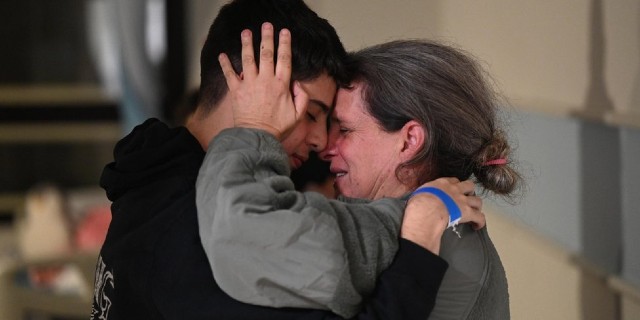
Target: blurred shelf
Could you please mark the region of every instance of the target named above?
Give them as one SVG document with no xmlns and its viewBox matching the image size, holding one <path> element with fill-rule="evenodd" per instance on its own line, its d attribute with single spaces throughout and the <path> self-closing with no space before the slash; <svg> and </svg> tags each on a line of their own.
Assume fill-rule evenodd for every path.
<svg viewBox="0 0 640 320">
<path fill-rule="evenodd" d="M 123 135 L 120 123 L 109 121 L 104 122 L 74 122 L 52 123 L 14 123 L 8 124 L 4 123 L 0 123 L 0 143 L 21 143 L 25 144 L 42 143 L 56 143 L 65 142 L 69 143 L 88 142 L 115 142 L 120 139 Z"/>
<path fill-rule="evenodd" d="M 79 84 L 77 85 L 0 85 L 0 105 L 5 106 L 9 106 L 20 107 L 24 105 L 48 105 L 52 104 L 65 105 L 72 107 L 80 105 L 115 104 L 115 101 L 107 95 L 101 87 L 94 85 L 88 85 Z"/>
</svg>

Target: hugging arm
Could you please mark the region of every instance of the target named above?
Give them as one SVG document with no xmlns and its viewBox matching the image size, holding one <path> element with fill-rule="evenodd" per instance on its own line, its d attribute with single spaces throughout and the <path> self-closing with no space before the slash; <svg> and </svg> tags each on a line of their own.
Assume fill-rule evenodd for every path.
<svg viewBox="0 0 640 320">
<path fill-rule="evenodd" d="M 201 239 L 217 282 L 225 292 L 240 301 L 261 305 L 329 309 L 344 317 L 356 316 L 365 319 L 393 318 L 399 314 L 424 319 L 432 306 L 446 264 L 438 257 L 409 241 L 402 240 L 396 261 L 389 267 L 398 247 L 398 238 L 402 217 L 403 201 L 386 199 L 370 203 L 349 204 L 327 199 L 316 193 L 296 193 L 289 177 L 288 161 L 276 137 L 286 136 L 287 129 L 262 127 L 261 119 L 236 119 L 236 125 L 254 129 L 227 129 L 211 142 L 197 181 L 197 204 Z M 247 104 L 261 110 L 279 103 L 263 103 L 253 84 L 264 80 L 266 85 L 274 75 L 261 67 L 259 73 L 237 78 L 223 56 L 221 62 L 237 109 Z M 440 225 L 433 240 L 437 248 L 444 226 Z M 251 98 L 243 101 L 238 94 L 244 87 Z M 243 58 L 243 70 L 252 70 L 244 64 L 254 62 Z M 294 92 L 294 102 L 305 99 Z M 410 231 L 405 238 L 420 238 Z M 388 267 L 376 285 L 376 277 Z M 280 111 L 292 113 L 290 107 Z M 260 113 L 249 112 L 244 114 L 252 116 Z M 297 115 L 302 110 L 295 106 Z M 358 312 L 364 301 L 364 310 Z M 430 200 L 421 196 L 422 202 Z"/>
<path fill-rule="evenodd" d="M 376 276 L 390 264 L 396 251 L 403 205 L 400 200 L 386 199 L 368 204 L 362 203 L 350 204 L 328 199 L 317 193 L 302 193 L 295 191 L 289 176 L 288 160 L 278 141 L 264 131 L 239 128 L 224 130 L 212 141 L 198 176 L 196 198 L 201 239 L 217 282 L 228 294 L 240 301 L 261 305 L 281 307 L 285 306 L 329 309 L 344 316 L 354 315 L 363 299 L 362 293 L 370 294 L 373 290 Z"/>
<path fill-rule="evenodd" d="M 239 128 L 233 128 L 222 132 L 211 144 L 198 178 L 197 187 L 197 203 L 201 239 L 217 282 L 231 297 L 244 302 L 266 306 L 329 309 L 345 318 L 352 317 L 363 319 L 392 319 L 399 314 L 405 314 L 407 319 L 424 319 L 430 310 L 447 264 L 434 254 L 407 240 L 400 241 L 400 249 L 395 261 L 389 266 L 396 251 L 402 203 L 397 200 L 387 199 L 366 204 L 349 204 L 327 199 L 316 193 L 302 193 L 295 191 L 289 178 L 287 160 L 277 140 L 263 131 Z M 375 278 L 388 266 L 381 276 L 376 287 Z"/>
</svg>

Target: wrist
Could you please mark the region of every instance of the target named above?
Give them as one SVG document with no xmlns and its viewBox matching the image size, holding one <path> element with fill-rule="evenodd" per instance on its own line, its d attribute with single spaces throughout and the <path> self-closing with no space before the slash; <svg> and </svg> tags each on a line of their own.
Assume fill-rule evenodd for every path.
<svg viewBox="0 0 640 320">
<path fill-rule="evenodd" d="M 443 234 L 448 226 L 449 218 L 445 205 L 435 195 L 424 193 L 413 197 L 408 201 L 402 225 L 400 236 L 405 239 L 409 240 L 438 255 L 440 248 L 441 238 Z"/>
<path fill-rule="evenodd" d="M 448 222 L 447 227 L 453 227 L 455 230 L 455 227 L 459 222 L 461 220 L 462 214 L 460 209 L 452 198 L 445 192 L 439 188 L 427 186 L 419 188 L 411 194 L 410 198 L 422 194 L 429 194 L 435 196 L 445 205 L 448 216 Z"/>
</svg>

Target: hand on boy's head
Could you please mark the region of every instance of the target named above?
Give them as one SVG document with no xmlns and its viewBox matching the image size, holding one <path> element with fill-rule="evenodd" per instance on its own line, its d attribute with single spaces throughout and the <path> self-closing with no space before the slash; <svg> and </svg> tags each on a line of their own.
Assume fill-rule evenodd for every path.
<svg viewBox="0 0 640 320">
<path fill-rule="evenodd" d="M 261 129 L 273 134 L 277 139 L 284 140 L 298 121 L 306 111 L 308 97 L 304 91 L 299 89 L 299 83 L 294 82 L 293 90 L 290 90 L 291 66 L 291 33 L 286 29 L 280 30 L 277 52 L 277 60 L 274 66 L 274 29 L 270 23 L 264 23 L 262 29 L 259 59 L 260 59 L 259 67 L 256 66 L 252 41 L 253 36 L 250 30 L 245 30 L 241 33 L 242 53 L 242 76 L 237 75 L 233 69 L 229 60 L 225 54 L 220 55 L 219 60 L 226 79 L 232 101 L 234 126 Z"/>
</svg>

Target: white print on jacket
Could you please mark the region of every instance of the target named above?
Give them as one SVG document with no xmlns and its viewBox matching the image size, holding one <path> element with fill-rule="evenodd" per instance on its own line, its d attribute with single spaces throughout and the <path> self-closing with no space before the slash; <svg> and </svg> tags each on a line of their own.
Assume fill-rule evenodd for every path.
<svg viewBox="0 0 640 320">
<path fill-rule="evenodd" d="M 106 265 L 103 261 L 101 256 L 99 256 L 95 275 L 94 292 L 94 298 L 91 316 L 91 320 L 107 320 L 108 318 L 109 310 L 112 304 L 110 299 L 105 292 L 105 288 L 109 292 L 113 292 L 114 286 L 114 281 L 113 272 L 106 270 Z"/>
</svg>

